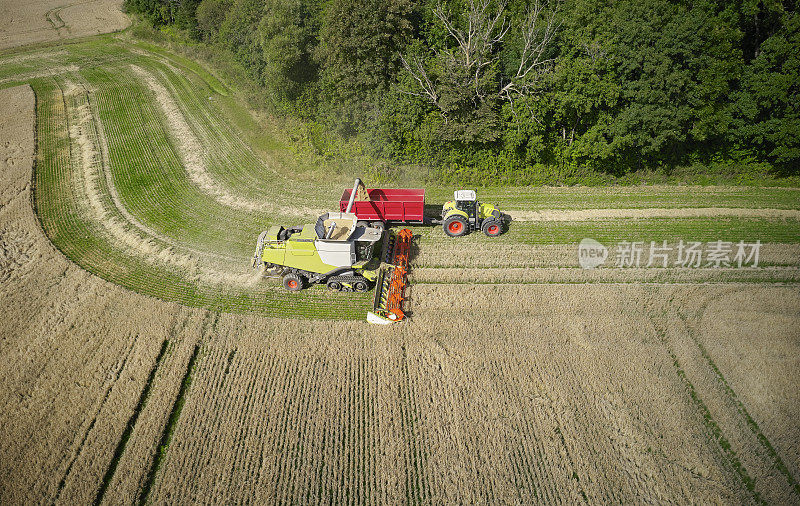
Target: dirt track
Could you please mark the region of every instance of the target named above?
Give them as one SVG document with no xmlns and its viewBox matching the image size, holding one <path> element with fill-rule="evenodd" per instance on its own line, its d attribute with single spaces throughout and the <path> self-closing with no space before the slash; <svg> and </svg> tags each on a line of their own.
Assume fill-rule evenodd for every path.
<svg viewBox="0 0 800 506">
<path fill-rule="evenodd" d="M 0 0 L 0 50 L 12 47 L 111 32 L 126 28 L 131 22 L 121 10 L 123 0 L 41 0 L 37 1 L 11 0 Z"/>
</svg>

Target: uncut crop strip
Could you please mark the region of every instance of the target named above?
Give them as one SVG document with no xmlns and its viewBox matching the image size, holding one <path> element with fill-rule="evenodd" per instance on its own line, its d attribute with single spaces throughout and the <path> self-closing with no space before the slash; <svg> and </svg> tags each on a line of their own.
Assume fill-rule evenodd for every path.
<svg viewBox="0 0 800 506">
<path fill-rule="evenodd" d="M 181 392 L 185 391 L 187 375 L 191 369 L 192 363 L 198 359 L 198 350 L 208 328 L 207 324 L 212 315 L 205 311 L 185 309 L 168 321 L 171 328 L 161 345 L 161 350 L 156 361 L 151 367 L 148 383 L 139 398 L 139 405 L 128 424 L 126 433 L 121 435 L 115 454 L 115 459 L 106 469 L 102 488 L 98 490 L 94 503 L 117 503 L 127 501 L 132 497 L 141 500 L 154 464 L 163 451 L 164 435 L 174 421 L 174 406 L 181 401 Z"/>
<path fill-rule="evenodd" d="M 733 268 L 614 268 L 582 269 L 578 267 L 500 268 L 415 268 L 411 278 L 412 284 L 530 284 L 553 283 L 594 283 L 623 284 L 627 283 L 684 284 L 705 283 L 800 284 L 800 269 L 795 267 Z"/>
<path fill-rule="evenodd" d="M 577 244 L 555 244 L 533 245 L 506 243 L 496 243 L 480 237 L 473 241 L 467 240 L 456 241 L 446 237 L 440 237 L 433 235 L 424 240 L 413 258 L 414 266 L 421 268 L 455 268 L 476 269 L 485 268 L 492 269 L 503 268 L 512 269 L 532 268 L 579 267 L 579 252 Z M 765 243 L 760 246 L 758 267 L 777 267 L 800 268 L 800 244 Z M 674 267 L 677 259 L 678 244 L 668 241 L 667 267 Z M 604 265 L 611 267 L 616 265 L 614 244 L 608 244 L 612 248 Z M 641 266 L 648 265 L 650 244 L 648 241 L 643 247 Z M 662 268 L 664 262 L 654 259 L 653 268 Z M 656 247 L 662 247 L 663 243 L 657 242 Z"/>
</svg>

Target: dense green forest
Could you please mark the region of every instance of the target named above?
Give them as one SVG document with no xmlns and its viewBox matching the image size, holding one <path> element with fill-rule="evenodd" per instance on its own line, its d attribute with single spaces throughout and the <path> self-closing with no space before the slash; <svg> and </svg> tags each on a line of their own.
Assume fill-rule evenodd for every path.
<svg viewBox="0 0 800 506">
<path fill-rule="evenodd" d="M 159 27 L 170 27 L 196 40 L 227 51 L 265 89 L 264 100 L 271 108 L 367 147 L 377 157 L 404 164 L 433 167 L 439 177 L 486 183 L 509 181 L 533 182 L 555 167 L 617 176 L 640 170 L 671 171 L 678 167 L 701 166 L 725 172 L 757 167 L 777 175 L 800 175 L 800 21 L 796 1 L 756 0 L 621 0 L 617 1 L 567 0 L 546 3 L 504 0 L 127 0 L 126 6 Z"/>
</svg>

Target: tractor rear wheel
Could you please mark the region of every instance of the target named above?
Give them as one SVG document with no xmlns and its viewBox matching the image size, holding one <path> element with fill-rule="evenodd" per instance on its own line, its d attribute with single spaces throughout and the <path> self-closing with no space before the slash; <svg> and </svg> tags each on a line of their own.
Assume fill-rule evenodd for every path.
<svg viewBox="0 0 800 506">
<path fill-rule="evenodd" d="M 353 286 L 356 292 L 365 292 L 369 289 L 367 282 L 362 280 L 359 280 L 355 282 L 354 281 Z"/>
<path fill-rule="evenodd" d="M 342 284 L 338 281 L 332 280 L 327 283 L 327 288 L 331 291 L 340 291 L 342 288 Z"/>
<path fill-rule="evenodd" d="M 467 231 L 467 223 L 466 218 L 460 215 L 455 215 L 447 218 L 443 223 L 443 229 L 446 234 L 451 237 L 456 237 L 463 236 Z"/>
<path fill-rule="evenodd" d="M 502 226 L 500 222 L 496 220 L 487 220 L 483 223 L 481 228 L 485 235 L 489 237 L 496 237 L 502 234 Z"/>
<path fill-rule="evenodd" d="M 290 291 L 298 291 L 302 289 L 304 284 L 304 280 L 302 276 L 292 272 L 290 272 L 283 277 L 283 284 L 284 288 Z"/>
</svg>

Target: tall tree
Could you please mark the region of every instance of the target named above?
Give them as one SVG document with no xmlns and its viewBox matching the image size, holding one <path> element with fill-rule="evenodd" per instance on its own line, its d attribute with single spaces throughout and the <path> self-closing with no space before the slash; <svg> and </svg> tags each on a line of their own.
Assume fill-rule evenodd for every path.
<svg viewBox="0 0 800 506">
<path fill-rule="evenodd" d="M 409 19 L 412 9 L 410 0 L 332 0 L 326 8 L 320 33 L 320 44 L 315 55 L 321 67 L 323 101 L 327 104 L 329 114 L 347 131 L 358 130 L 360 124 L 373 122 L 377 115 L 380 95 L 387 90 L 395 75 L 399 64 L 398 54 L 404 47 L 411 35 L 411 23 Z"/>
<path fill-rule="evenodd" d="M 538 0 L 530 4 L 516 23 L 509 19 L 506 0 L 468 0 L 462 9 L 452 9 L 439 2 L 432 12 L 440 28 L 446 35 L 444 44 L 438 47 L 424 48 L 417 45 L 413 54 L 402 57 L 403 68 L 412 78 L 416 85 L 406 93 L 422 97 L 440 111 L 448 126 L 444 132 L 455 140 L 466 142 L 490 142 L 498 139 L 501 133 L 499 112 L 503 100 L 513 105 L 515 100 L 535 94 L 544 70 L 549 69 L 553 60 L 546 56 L 558 25 L 554 11 L 546 12 Z M 514 62 L 506 61 L 505 72 L 501 63 L 501 52 L 505 44 L 516 48 Z"/>
<path fill-rule="evenodd" d="M 316 79 L 317 67 L 311 55 L 316 37 L 316 20 L 314 8 L 317 4 L 306 0 L 266 0 L 263 16 L 259 26 L 260 40 L 263 51 L 264 68 L 262 74 L 262 81 L 273 94 L 277 102 L 284 102 L 296 99 L 300 94 L 304 85 Z"/>
<path fill-rule="evenodd" d="M 744 146 L 753 150 L 763 159 L 769 160 L 785 173 L 800 174 L 800 14 L 796 11 L 785 10 L 781 4 L 766 6 L 762 4 L 752 14 L 744 28 L 745 40 L 752 45 L 752 52 L 746 54 L 751 58 L 743 73 L 740 90 L 737 94 L 736 106 L 738 113 L 737 127 L 730 135 Z"/>
<path fill-rule="evenodd" d="M 612 131 L 623 156 L 642 167 L 662 163 L 673 165 L 687 160 L 687 155 L 704 143 L 717 141 L 731 123 L 731 109 L 729 97 L 737 73 L 739 57 L 734 45 L 736 33 L 717 17 L 710 3 L 699 1 L 688 7 L 665 0 L 643 3 L 636 0 L 622 3 L 614 13 L 614 56 L 622 85 L 622 108 L 615 117 Z"/>
<path fill-rule="evenodd" d="M 256 78 L 260 78 L 264 65 L 263 55 L 258 28 L 264 13 L 264 0 L 233 0 L 220 29 L 219 40 L 232 51 L 238 61 Z"/>
</svg>

